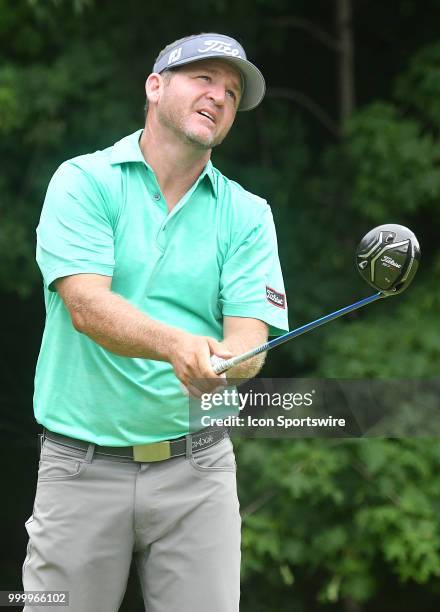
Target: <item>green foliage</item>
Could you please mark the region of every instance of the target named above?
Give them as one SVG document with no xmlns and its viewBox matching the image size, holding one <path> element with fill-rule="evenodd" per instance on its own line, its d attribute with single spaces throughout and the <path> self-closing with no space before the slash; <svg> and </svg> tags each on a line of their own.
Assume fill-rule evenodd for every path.
<svg viewBox="0 0 440 612">
<path fill-rule="evenodd" d="M 434 134 L 424 132 L 422 126 L 414 119 L 403 118 L 399 110 L 393 104 L 377 102 L 356 113 L 347 128 L 347 144 L 352 163 L 355 169 L 352 202 L 364 217 L 378 223 L 405 218 L 421 208 L 432 207 L 440 196 L 440 146 Z"/>
<path fill-rule="evenodd" d="M 44 10 L 49 11 L 62 5 L 63 4 L 71 5 L 75 13 L 80 14 L 84 11 L 85 8 L 90 6 L 94 4 L 94 0 L 51 0 L 47 1 L 39 0 L 27 0 L 30 7 L 31 7 L 37 12 Z M 41 15 L 42 13 L 38 13 Z"/>
<path fill-rule="evenodd" d="M 438 134 L 440 127 L 440 42 L 435 42 L 422 48 L 410 59 L 408 70 L 397 78 L 395 89 L 395 97 L 402 106 L 416 111 L 429 126 Z"/>
<path fill-rule="evenodd" d="M 439 164 L 440 86 L 438 33 L 415 28 L 416 17 L 431 11 L 413 0 L 405 0 L 388 9 L 386 3 L 368 3 L 360 21 L 372 13 L 371 30 L 380 23 L 383 40 L 406 28 L 407 35 L 390 45 L 398 60 L 381 56 L 379 69 L 371 68 L 368 48 L 368 73 L 387 83 L 380 97 L 359 62 L 358 84 L 362 83 L 364 104 L 348 123 L 343 141 L 330 144 L 304 112 L 287 101 L 268 98 L 255 113 L 242 113 L 224 145 L 214 152 L 214 161 L 227 175 L 269 200 L 276 221 L 292 326 L 297 326 L 357 299 L 362 285 L 352 263 L 357 242 L 375 223 L 396 222 L 413 227 L 420 239 L 422 250 L 421 270 L 407 294 L 378 303 L 279 349 L 269 356 L 264 375 L 350 377 L 438 377 L 439 352 L 440 262 L 438 251 L 440 176 Z M 87 0 L 0 0 L 0 156 L 3 162 L 0 177 L 0 287 L 5 294 L 29 295 L 41 282 L 34 260 L 35 229 L 47 184 L 58 164 L 69 157 L 107 146 L 142 125 L 143 82 L 155 56 L 165 43 L 191 32 L 218 30 L 236 35 L 263 68 L 269 86 L 284 86 L 300 90 L 316 87 L 322 105 L 330 106 L 334 83 L 328 75 L 334 59 L 306 42 L 306 34 L 273 26 L 272 19 L 288 15 L 328 24 L 330 4 L 282 0 L 219 0 L 149 3 L 134 1 L 122 7 L 118 3 Z M 243 610 L 310 612 L 320 609 L 355 610 L 353 601 L 373 612 L 392 609 L 384 602 L 389 589 L 392 600 L 407 585 L 424 585 L 417 593 L 420 601 L 435 591 L 440 566 L 438 442 L 427 440 L 375 440 L 336 442 L 317 440 L 239 442 L 237 450 L 243 518 Z M 12 344 L 27 345 L 11 325 Z M 406 62 L 394 84 L 389 76 Z M 10 422 L 24 424 L 18 410 Z M 15 406 L 11 392 L 4 404 Z"/>
<path fill-rule="evenodd" d="M 438 322 L 438 314 L 440 306 L 439 277 L 438 271 L 433 278 L 419 286 L 416 279 L 405 297 L 388 298 L 385 302 L 379 302 L 358 316 L 355 321 L 335 323 L 327 335 L 322 357 L 319 367 L 319 374 L 325 377 L 370 378 L 380 378 L 399 377 L 403 378 L 420 377 L 435 377 L 439 375 L 440 352 L 440 332 Z M 418 324 L 423 321 L 423 328 Z"/>
<path fill-rule="evenodd" d="M 440 573 L 440 532 L 438 522 L 440 487 L 437 475 L 440 457 L 437 440 L 370 440 L 340 443 L 321 440 L 262 442 L 247 441 L 238 446 L 244 521 L 245 586 L 258 584 L 264 574 L 264 581 L 281 599 L 273 602 L 273 609 L 283 609 L 283 601 L 295 602 L 298 589 L 312 590 L 312 600 L 327 604 L 379 602 L 383 599 L 383 572 L 401 582 L 424 585 L 424 592 L 434 592 Z M 409 116 L 398 102 L 374 102 L 356 112 L 347 127 L 345 141 L 326 149 L 314 173 L 306 167 L 300 203 L 289 198 L 295 209 L 293 239 L 294 314 L 308 310 L 309 319 L 350 301 L 343 296 L 356 290 L 356 277 L 346 269 L 357 241 L 373 223 L 395 222 L 421 229 L 422 268 L 406 295 L 386 300 L 333 324 L 315 336 L 320 340 L 300 339 L 287 348 L 296 365 L 307 358 L 309 375 L 350 378 L 439 377 L 440 337 L 438 318 L 440 303 L 440 264 L 436 234 L 426 229 L 438 219 L 438 200 L 440 193 L 439 148 L 436 126 L 427 123 L 417 114 Z M 402 75 L 398 91 L 403 92 L 403 83 L 412 83 L 414 90 L 412 104 L 416 108 L 416 95 L 430 97 L 435 85 L 415 88 L 414 64 L 422 76 L 420 63 L 432 61 L 432 52 L 418 55 L 407 75 Z M 433 123 L 436 103 L 433 96 L 429 119 Z M 412 405 L 402 405 L 400 410 L 412 413 Z M 329 296 L 338 303 L 324 305 Z M 331 232 L 309 230 L 331 227 Z"/>
<path fill-rule="evenodd" d="M 5 136 L 21 125 L 19 95 L 18 91 L 19 87 L 17 80 L 17 73 L 10 67 L 3 67 L 0 71 L 0 133 Z"/>
<path fill-rule="evenodd" d="M 293 598 L 299 586 L 296 576 L 312 582 L 318 600 L 325 603 L 342 601 L 348 597 L 358 602 L 366 602 L 380 592 L 384 567 L 402 580 L 425 584 L 428 589 L 440 574 L 440 528 L 438 522 L 440 483 L 436 475 L 439 467 L 440 455 L 437 442 L 424 440 L 375 440 L 343 441 L 313 440 L 241 442 L 237 451 L 241 473 L 245 589 L 255 576 L 264 575 L 265 587 L 276 593 L 280 588 L 289 589 Z"/>
</svg>

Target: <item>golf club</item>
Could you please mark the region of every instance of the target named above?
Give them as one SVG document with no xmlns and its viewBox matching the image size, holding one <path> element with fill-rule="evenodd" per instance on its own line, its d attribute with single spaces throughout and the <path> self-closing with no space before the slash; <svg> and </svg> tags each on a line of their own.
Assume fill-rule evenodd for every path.
<svg viewBox="0 0 440 612">
<path fill-rule="evenodd" d="M 356 267 L 363 278 L 379 292 L 374 294 L 280 336 L 242 354 L 226 360 L 214 356 L 210 358 L 215 373 L 220 374 L 250 358 L 256 355 L 269 350 L 320 326 L 377 300 L 401 293 L 408 287 L 416 272 L 420 258 L 420 249 L 418 241 L 413 232 L 404 226 L 393 224 L 386 224 L 374 228 L 363 237 L 356 250 Z"/>
</svg>

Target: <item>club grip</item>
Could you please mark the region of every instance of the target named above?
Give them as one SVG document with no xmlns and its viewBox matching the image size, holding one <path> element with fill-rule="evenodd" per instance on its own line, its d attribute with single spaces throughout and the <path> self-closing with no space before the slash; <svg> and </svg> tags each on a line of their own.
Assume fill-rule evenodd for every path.
<svg viewBox="0 0 440 612">
<path fill-rule="evenodd" d="M 213 369 L 216 374 L 220 374 L 226 371 L 230 366 L 228 363 L 228 360 L 225 360 L 216 356 L 217 355 L 213 355 L 212 357 L 211 355 L 211 364 Z"/>
</svg>

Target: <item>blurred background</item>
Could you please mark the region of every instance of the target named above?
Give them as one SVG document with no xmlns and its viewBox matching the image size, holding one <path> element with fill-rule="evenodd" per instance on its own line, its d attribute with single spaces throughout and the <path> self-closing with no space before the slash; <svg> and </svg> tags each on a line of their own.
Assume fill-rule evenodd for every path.
<svg viewBox="0 0 440 612">
<path fill-rule="evenodd" d="M 391 222 L 409 226 L 418 236 L 422 251 L 421 268 L 411 288 L 400 297 L 381 302 L 283 346 L 269 355 L 262 377 L 431 378 L 439 376 L 440 338 L 440 259 L 438 234 L 440 217 L 440 0 L 210 0 L 196 1 L 0 0 L 0 283 L 2 319 L 0 449 L 2 463 L 0 515 L 0 590 L 21 590 L 21 570 L 28 538 L 23 523 L 31 515 L 38 462 L 37 431 L 32 409 L 33 375 L 44 322 L 42 283 L 34 260 L 35 230 L 48 181 L 62 160 L 106 147 L 143 125 L 144 82 L 158 53 L 169 42 L 192 33 L 216 31 L 236 37 L 267 78 L 267 96 L 256 112 L 240 113 L 230 136 L 213 155 L 214 164 L 225 174 L 269 201 L 275 218 L 293 328 L 372 293 L 355 271 L 353 253 L 360 238 L 375 225 Z M 433 611 L 440 600 L 440 447 L 437 439 L 240 441 L 236 444 L 243 523 L 243 612 L 356 612 Z M 132 571 L 122 611 L 143 611 L 137 579 Z"/>
</svg>

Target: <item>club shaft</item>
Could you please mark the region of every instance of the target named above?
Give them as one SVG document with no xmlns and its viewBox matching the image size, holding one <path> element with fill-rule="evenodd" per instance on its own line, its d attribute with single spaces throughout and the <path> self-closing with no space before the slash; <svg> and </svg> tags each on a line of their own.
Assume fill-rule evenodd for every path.
<svg viewBox="0 0 440 612">
<path fill-rule="evenodd" d="M 377 293 L 322 317 L 295 329 L 285 334 L 267 342 L 244 353 L 227 360 L 222 360 L 216 361 L 213 367 L 216 374 L 222 373 L 256 355 L 276 347 L 333 320 L 369 304 L 381 298 L 387 296 L 381 292 Z"/>
</svg>

